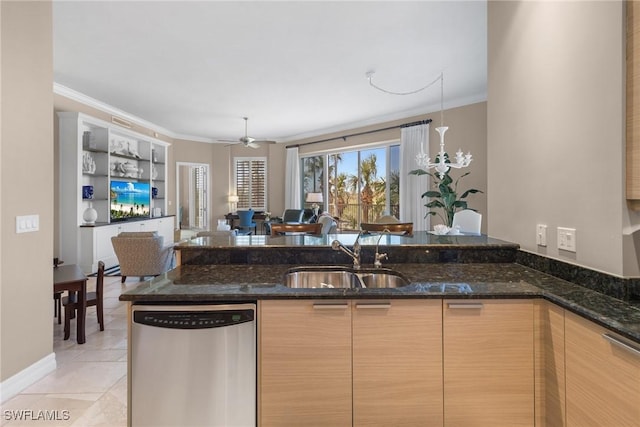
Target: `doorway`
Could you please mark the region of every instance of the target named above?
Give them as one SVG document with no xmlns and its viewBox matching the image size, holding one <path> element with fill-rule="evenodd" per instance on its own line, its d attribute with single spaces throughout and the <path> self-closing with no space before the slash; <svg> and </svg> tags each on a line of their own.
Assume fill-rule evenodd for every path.
<svg viewBox="0 0 640 427">
<path fill-rule="evenodd" d="M 208 205 L 209 165 L 207 164 L 186 162 L 176 162 L 176 193 L 178 222 L 180 230 L 204 230 L 208 229 Z"/>
</svg>

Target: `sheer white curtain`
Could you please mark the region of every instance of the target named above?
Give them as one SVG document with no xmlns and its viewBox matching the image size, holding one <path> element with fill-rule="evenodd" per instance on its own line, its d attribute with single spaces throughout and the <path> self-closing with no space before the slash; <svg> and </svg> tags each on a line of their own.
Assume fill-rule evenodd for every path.
<svg viewBox="0 0 640 427">
<path fill-rule="evenodd" d="M 429 219 L 425 217 L 428 209 L 424 206 L 427 202 L 427 199 L 420 198 L 422 194 L 428 191 L 429 181 L 429 176 L 419 176 L 409 175 L 409 172 L 419 168 L 416 159 L 416 155 L 420 153 L 428 154 L 429 146 L 429 124 L 416 125 L 416 126 L 401 128 L 400 160 L 400 220 L 403 222 L 413 222 L 414 226 L 414 230 L 429 230 Z"/>
<path fill-rule="evenodd" d="M 300 161 L 298 157 L 298 147 L 287 148 L 286 163 L 285 186 L 285 209 L 301 209 L 300 190 Z"/>
</svg>

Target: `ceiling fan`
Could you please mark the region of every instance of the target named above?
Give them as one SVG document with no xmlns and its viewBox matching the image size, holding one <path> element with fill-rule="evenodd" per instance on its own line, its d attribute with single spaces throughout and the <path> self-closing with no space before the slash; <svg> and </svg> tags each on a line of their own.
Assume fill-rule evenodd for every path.
<svg viewBox="0 0 640 427">
<path fill-rule="evenodd" d="M 243 117 L 245 124 L 245 135 L 237 140 L 218 140 L 221 142 L 242 143 L 246 147 L 251 148 L 255 148 L 253 149 L 259 148 L 261 143 L 266 143 L 271 144 L 277 141 L 265 140 L 258 140 L 252 137 L 248 136 L 248 117 Z M 233 144 L 227 144 L 230 145 L 235 145 Z"/>
</svg>

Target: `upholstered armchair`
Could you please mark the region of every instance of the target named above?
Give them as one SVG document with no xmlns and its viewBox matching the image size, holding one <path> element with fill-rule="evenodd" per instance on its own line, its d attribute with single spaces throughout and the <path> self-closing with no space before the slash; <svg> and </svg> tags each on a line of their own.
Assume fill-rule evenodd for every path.
<svg viewBox="0 0 640 427">
<path fill-rule="evenodd" d="M 281 218 L 273 218 L 270 222 L 266 223 L 265 228 L 266 234 L 271 235 L 271 224 L 292 223 L 302 223 L 303 219 L 304 209 L 285 209 Z"/>
<path fill-rule="evenodd" d="M 303 222 L 303 218 L 304 210 L 302 209 L 285 209 L 285 210 L 282 217 L 282 223 L 299 223 Z"/>
<path fill-rule="evenodd" d="M 123 232 L 111 238 L 113 247 L 119 263 L 123 284 L 128 276 L 139 276 L 141 281 L 146 276 L 156 276 L 165 272 L 172 267 L 173 255 L 173 246 L 164 246 L 163 237 L 154 232 Z"/>
</svg>

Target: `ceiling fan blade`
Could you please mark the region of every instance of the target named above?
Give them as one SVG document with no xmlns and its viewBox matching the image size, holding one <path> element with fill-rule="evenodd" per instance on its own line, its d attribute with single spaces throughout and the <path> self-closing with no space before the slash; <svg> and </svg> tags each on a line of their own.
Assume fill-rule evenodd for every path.
<svg viewBox="0 0 640 427">
<path fill-rule="evenodd" d="M 217 142 L 224 142 L 231 143 L 226 145 L 227 146 L 236 145 L 234 144 L 242 143 L 246 147 L 255 149 L 260 147 L 259 143 L 260 144 L 273 144 L 277 141 L 269 140 L 256 140 L 255 138 L 248 136 L 248 117 L 243 117 L 245 124 L 245 135 L 236 140 L 218 139 Z"/>
</svg>

